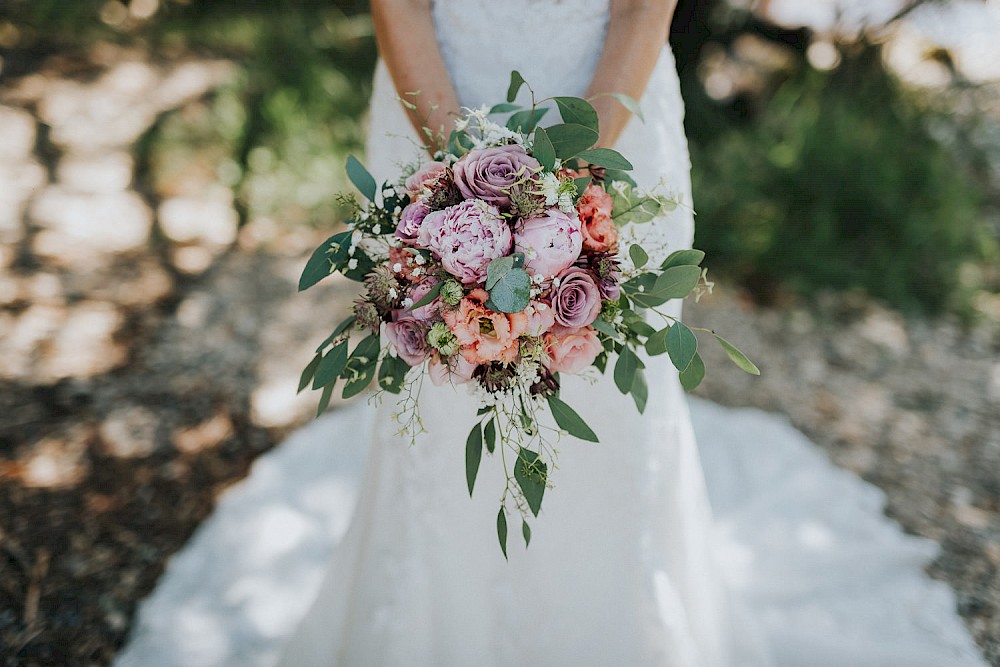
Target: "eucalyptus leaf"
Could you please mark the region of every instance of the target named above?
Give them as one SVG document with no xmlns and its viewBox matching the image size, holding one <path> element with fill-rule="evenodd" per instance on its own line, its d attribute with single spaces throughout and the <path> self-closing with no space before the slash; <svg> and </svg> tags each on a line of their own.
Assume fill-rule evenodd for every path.
<svg viewBox="0 0 1000 667">
<path fill-rule="evenodd" d="M 517 313 L 523 311 L 529 303 L 531 282 L 530 277 L 526 270 L 522 268 L 512 268 L 498 277 L 489 291 L 490 298 L 487 303 L 487 307 L 497 312 L 508 313 Z"/>
<path fill-rule="evenodd" d="M 558 158 L 566 160 L 591 147 L 599 139 L 599 134 L 594 130 L 583 125 L 572 123 L 565 123 L 547 128 L 548 137 L 552 144 Z"/>
<path fill-rule="evenodd" d="M 411 367 L 401 358 L 397 356 L 386 355 L 383 359 L 380 365 L 378 375 L 379 386 L 386 391 L 393 394 L 397 394 L 401 393 L 406 375 Z"/>
<path fill-rule="evenodd" d="M 328 408 L 334 388 L 334 382 L 325 386 L 321 395 L 316 414 L 317 418 L 323 414 Z"/>
<path fill-rule="evenodd" d="M 579 177 L 574 179 L 574 183 L 577 189 L 577 193 L 576 197 L 577 201 L 583 194 L 592 181 L 593 180 L 591 176 L 587 175 L 588 176 Z"/>
<path fill-rule="evenodd" d="M 297 393 L 300 393 L 304 388 L 310 384 L 321 361 L 322 356 L 317 353 L 301 373 Z"/>
<path fill-rule="evenodd" d="M 490 419 L 487 423 L 484 429 L 484 439 L 488 452 L 492 454 L 494 452 L 496 440 L 496 428 L 494 419 Z"/>
<path fill-rule="evenodd" d="M 521 74 L 517 70 L 513 70 L 511 73 L 510 81 L 507 93 L 507 102 L 510 103 L 514 102 L 521 87 L 525 82 Z"/>
<path fill-rule="evenodd" d="M 579 153 L 577 157 L 591 164 L 602 167 L 627 171 L 633 169 L 633 165 L 623 156 L 615 150 L 606 148 L 593 148 Z"/>
<path fill-rule="evenodd" d="M 627 346 L 623 346 L 619 353 L 619 357 L 615 365 L 614 374 L 614 379 L 617 386 L 623 394 L 628 394 L 633 386 L 635 375 L 639 369 L 644 367 L 641 361 L 635 353 Z"/>
<path fill-rule="evenodd" d="M 689 392 L 694 390 L 701 382 L 705 375 L 705 366 L 700 354 L 696 353 L 687 368 L 681 373 L 679 377 L 682 387 Z"/>
<path fill-rule="evenodd" d="M 374 179 L 367 169 L 352 155 L 348 157 L 346 167 L 347 175 L 351 181 L 360 192 L 364 196 L 370 201 L 375 201 L 377 187 Z"/>
<path fill-rule="evenodd" d="M 519 105 L 510 103 L 500 103 L 493 106 L 489 111 L 489 115 L 507 113 L 519 110 L 521 108 Z"/>
<path fill-rule="evenodd" d="M 363 339 L 351 354 L 342 375 L 352 369 L 357 375 L 344 376 L 347 382 L 342 394 L 345 400 L 358 394 L 368 386 L 375 375 L 380 347 L 380 340 L 378 335 L 372 334 Z"/>
<path fill-rule="evenodd" d="M 483 440 L 483 435 L 480 425 L 477 423 L 468 436 L 466 446 L 466 471 L 467 483 L 470 495 L 472 495 L 482 456 Z"/>
<path fill-rule="evenodd" d="M 667 351 L 674 366 L 681 372 L 685 371 L 690 364 L 697 351 L 698 342 L 696 337 L 692 331 L 680 321 L 676 321 L 670 326 L 666 338 Z"/>
<path fill-rule="evenodd" d="M 621 340 L 621 336 L 615 327 L 606 320 L 601 317 L 599 317 L 590 325 L 596 330 L 610 337 Z"/>
<path fill-rule="evenodd" d="M 667 299 L 684 298 L 696 287 L 701 276 L 701 270 L 698 266 L 683 265 L 667 268 L 656 280 L 654 290 Z"/>
<path fill-rule="evenodd" d="M 322 359 L 319 363 L 313 379 L 313 389 L 317 389 L 323 387 L 336 380 L 344 369 L 348 358 L 348 341 L 345 340 L 332 348 Z"/>
<path fill-rule="evenodd" d="M 733 345 L 717 334 L 713 334 L 725 351 L 730 360 L 747 373 L 759 376 L 760 372 L 759 368 L 747 358 L 745 354 Z"/>
<path fill-rule="evenodd" d="M 432 303 L 439 295 L 445 282 L 441 281 L 432 286 L 428 292 L 408 309 L 408 311 L 412 311 Z"/>
<path fill-rule="evenodd" d="M 547 401 L 555 421 L 560 428 L 566 431 L 571 435 L 582 440 L 593 442 L 599 442 L 597 436 L 576 412 L 567 404 L 556 396 L 548 396 Z"/>
<path fill-rule="evenodd" d="M 639 269 L 646 265 L 649 259 L 648 255 L 640 245 L 636 244 L 632 244 L 629 248 L 629 255 L 635 267 Z"/>
<path fill-rule="evenodd" d="M 298 284 L 298 291 L 304 291 L 332 273 L 334 269 L 334 265 L 330 256 L 332 250 L 340 243 L 350 236 L 350 232 L 341 232 L 330 237 L 314 250 L 302 272 Z"/>
<path fill-rule="evenodd" d="M 507 544 L 508 528 L 504 509 L 501 505 L 497 518 L 497 532 L 500 545 L 505 559 L 507 559 Z"/>
<path fill-rule="evenodd" d="M 564 123 L 578 124 L 599 132 L 598 119 L 597 113 L 593 106 L 588 102 L 582 99 L 573 97 L 555 97 L 554 100 L 558 107 L 561 116 Z"/>
<path fill-rule="evenodd" d="M 699 266 L 706 255 L 703 251 L 695 249 L 683 249 L 671 253 L 663 262 L 660 268 L 664 270 L 675 266 L 688 265 Z"/>
<path fill-rule="evenodd" d="M 669 326 L 657 331 L 647 339 L 645 346 L 646 351 L 649 356 L 656 356 L 661 355 L 667 352 L 666 337 L 669 330 Z"/>
<path fill-rule="evenodd" d="M 533 151 L 533 155 L 545 171 L 552 171 L 554 167 L 556 159 L 555 150 L 546 132 L 543 128 L 536 128 L 534 136 Z"/>
<path fill-rule="evenodd" d="M 522 533 L 525 543 L 525 547 L 530 546 L 531 536 L 531 531 L 530 527 L 526 521 L 522 520 Z"/>
<path fill-rule="evenodd" d="M 610 96 L 616 99 L 632 113 L 636 115 L 640 120 L 644 122 L 644 118 L 638 101 L 627 95 L 620 93 L 611 93 Z"/>
<path fill-rule="evenodd" d="M 643 414 L 647 404 L 648 398 L 648 387 L 645 379 L 645 375 L 642 370 L 638 370 L 635 375 L 631 390 L 631 394 L 638 410 L 640 414 Z"/>
<path fill-rule="evenodd" d="M 514 113 L 509 117 L 505 127 L 512 131 L 519 131 L 526 134 L 530 134 L 549 110 L 545 106 L 539 108 L 522 110 Z"/>
<path fill-rule="evenodd" d="M 547 464 L 542 461 L 537 453 L 522 447 L 519 451 L 517 460 L 514 465 L 514 477 L 521 489 L 529 508 L 536 517 L 539 513 L 546 486 L 547 476 Z"/>
</svg>

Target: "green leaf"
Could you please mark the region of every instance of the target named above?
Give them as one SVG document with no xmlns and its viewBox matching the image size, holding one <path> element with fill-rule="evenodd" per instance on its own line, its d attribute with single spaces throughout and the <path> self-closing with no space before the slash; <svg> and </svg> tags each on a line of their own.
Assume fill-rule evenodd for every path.
<svg viewBox="0 0 1000 667">
<path fill-rule="evenodd" d="M 366 168 L 352 155 L 348 157 L 346 167 L 347 175 L 351 181 L 360 192 L 364 196 L 370 201 L 374 202 L 377 188 L 375 180 Z"/>
<path fill-rule="evenodd" d="M 688 265 L 699 266 L 705 257 L 705 252 L 694 249 L 685 249 L 672 252 L 663 262 L 660 268 L 664 270 L 675 266 Z"/>
<path fill-rule="evenodd" d="M 592 129 L 582 125 L 569 123 L 547 127 L 548 137 L 552 144 L 557 157 L 564 160 L 571 158 L 590 147 L 598 140 L 599 136 L 597 132 Z"/>
<path fill-rule="evenodd" d="M 592 177 L 588 175 L 588 176 L 579 177 L 574 179 L 574 183 L 577 189 L 577 193 L 576 197 L 577 201 L 583 194 L 592 181 Z"/>
<path fill-rule="evenodd" d="M 694 390 L 701 382 L 705 375 L 705 366 L 700 354 L 696 353 L 687 368 L 681 373 L 679 377 L 682 387 L 689 392 Z"/>
<path fill-rule="evenodd" d="M 501 505 L 497 519 L 497 533 L 501 548 L 505 559 L 507 559 L 507 538 L 508 532 L 507 523 L 503 507 Z"/>
<path fill-rule="evenodd" d="M 322 358 L 321 354 L 316 354 L 310 362 L 301 373 L 297 393 L 300 393 L 305 387 L 309 385 L 315 374 L 317 368 Z"/>
<path fill-rule="evenodd" d="M 298 291 L 304 291 L 332 273 L 334 268 L 330 255 L 333 250 L 332 244 L 338 244 L 350 236 L 350 232 L 341 232 L 330 237 L 314 250 L 302 272 L 298 284 Z"/>
<path fill-rule="evenodd" d="M 350 376 L 342 394 L 345 400 L 358 394 L 368 386 L 375 375 L 377 360 L 380 349 L 380 341 L 379 336 L 374 334 L 368 336 L 360 342 L 348 359 L 344 372 L 352 370 L 358 373 Z"/>
<path fill-rule="evenodd" d="M 412 311 L 429 304 L 435 300 L 439 295 L 445 282 L 441 281 L 432 286 L 428 292 L 408 309 L 408 311 Z"/>
<path fill-rule="evenodd" d="M 626 183 L 633 188 L 637 188 L 638 186 L 637 182 L 626 171 L 622 170 L 607 168 L 605 172 L 605 181 L 609 184 L 619 181 Z"/>
<path fill-rule="evenodd" d="M 611 93 L 610 96 L 616 99 L 632 113 L 636 115 L 640 120 L 644 122 L 644 118 L 638 101 L 627 95 L 619 93 Z"/>
<path fill-rule="evenodd" d="M 666 338 L 667 351 L 674 366 L 681 372 L 687 369 L 697 351 L 698 342 L 693 332 L 679 320 L 670 325 Z"/>
<path fill-rule="evenodd" d="M 607 168 L 622 170 L 633 170 L 633 165 L 627 159 L 615 150 L 606 148 L 593 148 L 579 153 L 577 157 L 593 165 L 600 166 Z"/>
<path fill-rule="evenodd" d="M 626 317 L 625 322 L 630 331 L 639 336 L 648 337 L 655 334 L 656 330 L 650 325 L 640 316 L 633 314 L 633 317 Z"/>
<path fill-rule="evenodd" d="M 621 341 L 621 336 L 614 326 L 601 317 L 599 317 L 590 325 L 596 330 L 608 336 Z"/>
<path fill-rule="evenodd" d="M 629 248 L 629 254 L 634 266 L 638 269 L 642 268 L 647 263 L 649 259 L 648 255 L 642 247 L 637 244 L 632 244 Z"/>
<path fill-rule="evenodd" d="M 348 341 L 344 340 L 329 351 L 322 359 L 319 363 L 314 376 L 312 388 L 317 389 L 325 386 L 336 380 L 344 369 L 348 358 Z"/>
<path fill-rule="evenodd" d="M 525 543 L 526 548 L 530 545 L 531 537 L 531 530 L 529 526 L 526 521 L 522 520 L 522 533 Z"/>
<path fill-rule="evenodd" d="M 631 394 L 638 410 L 640 414 L 643 414 L 647 404 L 648 398 L 648 387 L 645 379 L 645 375 L 642 370 L 638 370 L 635 375 L 631 390 Z"/>
<path fill-rule="evenodd" d="M 495 312 L 510 313 L 515 313 L 523 311 L 529 303 L 531 282 L 530 277 L 526 270 L 522 268 L 512 268 L 498 277 L 489 291 L 490 297 L 486 305 Z"/>
<path fill-rule="evenodd" d="M 336 327 L 332 333 L 330 341 L 332 340 L 341 334 L 353 325 L 356 321 L 356 316 L 350 316 L 344 320 Z"/>
<path fill-rule="evenodd" d="M 737 348 L 717 334 L 714 334 L 715 337 L 722 346 L 730 360 L 747 373 L 759 376 L 760 372 L 759 368 L 747 358 L 745 354 Z"/>
<path fill-rule="evenodd" d="M 489 111 L 489 115 L 507 113 L 518 110 L 521 108 L 519 105 L 510 103 L 500 103 L 493 106 Z"/>
<path fill-rule="evenodd" d="M 470 495 L 472 495 L 482 455 L 483 441 L 483 435 L 480 425 L 476 424 L 468 436 L 466 446 L 466 471 L 467 483 Z"/>
<path fill-rule="evenodd" d="M 548 108 L 542 107 L 533 110 L 527 109 L 513 113 L 508 119 L 506 126 L 510 131 L 519 131 L 525 134 L 531 133 L 548 111 Z"/>
<path fill-rule="evenodd" d="M 667 352 L 666 338 L 670 327 L 665 327 L 648 337 L 645 346 L 646 351 L 649 356 L 656 356 L 661 355 Z"/>
<path fill-rule="evenodd" d="M 324 387 L 317 409 L 317 413 L 316 414 L 317 418 L 323 414 L 327 409 L 329 405 L 334 387 L 332 383 Z"/>
<path fill-rule="evenodd" d="M 507 93 L 507 102 L 510 103 L 514 102 L 521 87 L 525 82 L 521 74 L 516 70 L 512 70 L 511 75 L 510 82 Z"/>
<path fill-rule="evenodd" d="M 521 489 L 525 499 L 533 515 L 537 517 L 544 495 L 547 477 L 547 464 L 540 459 L 537 453 L 522 447 L 519 451 L 518 458 L 514 465 L 514 477 Z"/>
<path fill-rule="evenodd" d="M 535 131 L 533 147 L 533 155 L 538 161 L 542 168 L 548 171 L 552 171 L 555 165 L 556 157 L 554 148 L 546 132 L 543 128 L 537 128 Z"/>
<path fill-rule="evenodd" d="M 636 372 L 644 366 L 636 354 L 627 345 L 622 347 L 614 371 L 614 380 L 619 389 L 624 395 L 630 392 L 633 385 Z"/>
<path fill-rule="evenodd" d="M 406 375 L 411 367 L 401 358 L 397 356 L 386 355 L 383 359 L 379 368 L 378 377 L 379 386 L 390 393 L 395 394 L 401 393 Z"/>
<path fill-rule="evenodd" d="M 458 157 L 462 156 L 474 147 L 474 143 L 465 131 L 454 130 L 450 133 L 447 148 L 450 153 Z"/>
<path fill-rule="evenodd" d="M 626 290 L 628 293 L 628 297 L 639 307 L 648 308 L 662 305 L 667 299 L 659 294 L 656 290 L 656 283 L 658 276 L 654 273 L 643 273 L 624 284 L 623 296 Z"/>
<path fill-rule="evenodd" d="M 496 427 L 493 419 L 491 418 L 487 423 L 484 430 L 484 438 L 487 450 L 491 454 L 494 452 L 496 440 Z"/>
<path fill-rule="evenodd" d="M 560 428 L 566 431 L 571 435 L 582 440 L 593 442 L 599 442 L 597 436 L 576 412 L 567 404 L 556 396 L 548 396 L 547 401 L 555 421 Z"/>
<path fill-rule="evenodd" d="M 578 124 L 599 132 L 598 119 L 597 113 L 593 106 L 588 102 L 582 99 L 573 97 L 555 97 L 554 99 L 559 109 L 560 114 L 564 123 Z"/>
<path fill-rule="evenodd" d="M 670 267 L 666 270 L 656 279 L 654 291 L 666 299 L 684 298 L 696 287 L 701 276 L 701 269 L 696 266 L 687 265 Z"/>
</svg>

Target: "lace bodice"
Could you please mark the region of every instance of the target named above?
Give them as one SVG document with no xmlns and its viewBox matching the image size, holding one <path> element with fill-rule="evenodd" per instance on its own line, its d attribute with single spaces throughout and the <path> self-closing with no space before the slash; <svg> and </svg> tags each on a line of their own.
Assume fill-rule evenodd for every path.
<svg viewBox="0 0 1000 667">
<path fill-rule="evenodd" d="M 434 23 L 442 52 L 462 104 L 472 107 L 503 100 L 511 70 L 518 70 L 541 97 L 556 95 L 580 95 L 585 92 L 601 52 L 608 21 L 610 0 L 435 0 L 433 4 Z M 497 40 L 498 31 L 506 37 Z"/>
</svg>

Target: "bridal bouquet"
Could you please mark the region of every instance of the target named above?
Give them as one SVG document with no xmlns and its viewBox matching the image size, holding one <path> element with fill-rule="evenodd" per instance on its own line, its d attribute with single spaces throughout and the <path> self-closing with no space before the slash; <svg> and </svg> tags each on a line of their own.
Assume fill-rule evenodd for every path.
<svg viewBox="0 0 1000 667">
<path fill-rule="evenodd" d="M 612 371 L 616 385 L 643 412 L 648 395 L 639 348 L 651 356 L 667 354 L 688 391 L 699 384 L 705 372 L 694 330 L 658 307 L 710 287 L 700 265 L 705 253 L 690 249 L 676 251 L 654 265 L 636 230 L 679 205 L 662 193 L 641 191 L 627 173 L 633 166 L 615 150 L 593 147 L 599 139 L 597 113 L 587 101 L 572 96 L 541 100 L 524 109 L 512 103 L 525 81 L 514 71 L 505 104 L 466 112 L 433 161 L 408 166 L 397 181 L 378 184 L 355 158 L 348 159 L 347 174 L 366 201 L 345 197 L 353 212 L 344 230 L 327 239 L 308 260 L 298 287 L 303 291 L 335 271 L 363 284 L 363 295 L 354 305 L 353 314 L 335 328 L 302 374 L 300 388 L 322 389 L 319 410 L 323 412 L 339 382 L 345 399 L 360 393 L 376 379 L 379 393 L 398 394 L 400 432 L 412 439 L 421 431 L 418 396 L 425 377 L 435 384 L 468 384 L 482 401 L 466 444 L 467 485 L 472 494 L 484 447 L 491 455 L 498 449 L 508 478 L 497 520 L 498 538 L 506 556 L 508 508 L 521 514 L 523 539 L 530 541 L 529 517 L 539 512 L 555 452 L 551 446 L 563 433 L 595 443 L 599 439 L 578 412 L 559 397 L 560 375 Z M 739 367 L 752 374 L 759 371 L 737 348 L 707 329 Z M 557 108 L 563 122 L 542 128 L 539 124 L 548 111 L 545 101 Z M 647 322 L 646 311 L 660 315 L 665 325 L 658 329 Z M 636 112 L 634 100 L 615 96 Z M 504 126 L 490 119 L 507 114 Z"/>
</svg>

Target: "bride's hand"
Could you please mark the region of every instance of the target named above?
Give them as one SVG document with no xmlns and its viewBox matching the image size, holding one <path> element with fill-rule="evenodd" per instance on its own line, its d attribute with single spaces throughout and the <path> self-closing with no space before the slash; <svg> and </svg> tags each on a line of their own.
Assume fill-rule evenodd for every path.
<svg viewBox="0 0 1000 667">
<path fill-rule="evenodd" d="M 431 0 L 371 0 L 371 10 L 378 47 L 400 98 L 405 101 L 406 111 L 418 135 L 426 145 L 430 154 L 442 147 L 441 135 L 446 139 L 459 108 L 459 102 L 439 49 L 431 14 Z M 427 135 L 425 128 L 430 128 L 432 136 Z"/>
<path fill-rule="evenodd" d="M 612 0 L 608 31 L 602 53 L 587 93 L 588 98 L 607 93 L 623 93 L 637 100 L 641 98 L 667 38 L 676 0 Z M 613 148 L 632 114 L 619 102 L 606 94 L 591 100 L 599 116 L 600 132 L 600 146 Z"/>
</svg>

